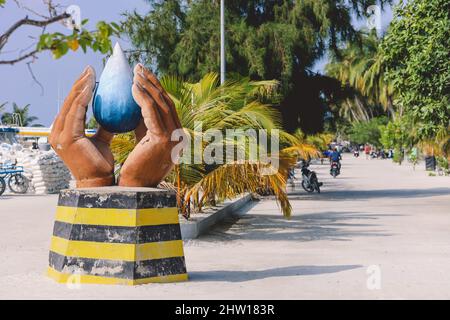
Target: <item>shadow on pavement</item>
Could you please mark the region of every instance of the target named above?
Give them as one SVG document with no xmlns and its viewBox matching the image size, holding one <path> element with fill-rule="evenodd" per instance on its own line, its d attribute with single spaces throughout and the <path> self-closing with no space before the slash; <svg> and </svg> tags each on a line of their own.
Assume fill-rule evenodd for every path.
<svg viewBox="0 0 450 320">
<path fill-rule="evenodd" d="M 322 266 L 312 266 L 295 266 L 275 268 L 263 270 L 251 271 L 227 271 L 223 270 L 207 271 L 189 272 L 189 277 L 191 281 L 196 281 L 201 282 L 208 281 L 217 282 L 215 281 L 236 282 L 242 282 L 262 279 L 274 277 L 288 277 L 293 276 L 316 275 L 339 272 L 364 267 L 361 265 L 344 265 Z"/>
<path fill-rule="evenodd" d="M 294 216 L 289 221 L 278 215 L 266 215 L 250 214 L 241 216 L 239 220 L 235 219 L 229 219 L 224 221 L 213 229 L 208 233 L 199 238 L 203 241 L 221 241 L 240 240 L 244 239 L 249 240 L 283 241 L 298 241 L 302 242 L 307 241 L 327 240 L 336 241 L 350 241 L 356 237 L 371 237 L 392 236 L 393 234 L 384 232 L 378 229 L 379 225 L 373 222 L 381 217 L 392 216 L 400 216 L 397 214 L 380 214 L 370 213 L 366 214 L 358 212 L 333 212 L 331 211 L 304 215 Z"/>
<path fill-rule="evenodd" d="M 446 195 L 450 195 L 450 188 L 441 188 L 419 189 L 398 189 L 364 190 L 338 190 L 328 191 L 324 187 L 321 194 L 308 194 L 304 191 L 289 192 L 289 200 L 318 200 L 323 201 L 346 200 L 359 200 L 379 198 L 416 198 L 437 196 Z"/>
</svg>

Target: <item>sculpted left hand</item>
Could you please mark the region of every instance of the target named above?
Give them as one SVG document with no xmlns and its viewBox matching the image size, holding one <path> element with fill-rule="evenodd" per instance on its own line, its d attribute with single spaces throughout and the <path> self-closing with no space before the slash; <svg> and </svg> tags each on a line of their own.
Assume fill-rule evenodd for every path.
<svg viewBox="0 0 450 320">
<path fill-rule="evenodd" d="M 77 187 L 81 188 L 86 187 L 97 187 L 113 185 L 115 181 L 114 174 L 114 159 L 110 149 L 110 145 L 113 135 L 100 127 L 95 135 L 90 138 L 85 136 L 85 124 L 87 107 L 92 97 L 95 84 L 95 72 L 91 67 L 87 67 L 80 77 L 73 86 L 60 111 L 55 120 L 49 137 L 49 141 L 55 151 L 61 158 L 70 170 L 77 182 Z"/>
</svg>

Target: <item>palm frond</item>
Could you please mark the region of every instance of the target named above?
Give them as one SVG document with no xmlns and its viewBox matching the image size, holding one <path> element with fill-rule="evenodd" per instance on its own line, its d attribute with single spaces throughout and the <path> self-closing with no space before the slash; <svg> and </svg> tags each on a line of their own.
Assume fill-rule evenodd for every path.
<svg viewBox="0 0 450 320">
<path fill-rule="evenodd" d="M 318 156 L 314 146 L 307 143 L 304 139 L 281 130 L 281 114 L 269 105 L 261 102 L 261 98 L 276 94 L 278 81 L 252 81 L 247 78 L 230 80 L 220 86 L 218 74 L 208 73 L 197 83 L 187 83 L 178 77 L 166 76 L 161 79 L 162 84 L 174 102 L 178 115 L 187 135 L 191 137 L 191 148 L 185 149 L 182 160 L 168 176 L 162 186 L 176 190 L 179 208 L 187 217 L 192 210 L 197 211 L 215 200 L 223 201 L 246 192 L 256 192 L 262 188 L 269 188 L 275 196 L 284 216 L 289 217 L 291 213 L 291 208 L 286 191 L 286 182 L 288 170 L 294 166 L 299 156 L 306 158 Z M 246 133 L 246 129 L 265 130 L 269 135 L 278 129 L 281 149 L 269 152 L 268 156 L 277 164 L 277 168 L 259 159 L 252 159 L 251 154 L 250 141 L 255 142 L 255 138 L 250 138 Z M 117 163 L 122 164 L 133 148 L 136 142 L 133 134 L 117 135 L 112 142 L 113 152 Z M 201 138 L 200 146 L 202 154 L 207 150 L 216 150 L 215 147 L 220 145 L 223 149 L 217 148 L 219 155 L 224 157 L 225 163 L 207 164 L 204 158 L 201 163 L 194 163 L 194 136 Z M 206 139 L 210 128 L 224 136 L 219 142 Z M 265 144 L 258 136 L 256 149 L 258 156 L 267 151 Z M 227 130 L 237 130 L 237 138 L 226 136 Z M 236 154 L 243 154 L 245 159 L 235 159 Z"/>
<path fill-rule="evenodd" d="M 131 133 L 127 133 L 123 134 L 115 135 L 111 143 L 111 150 L 114 156 L 115 162 L 121 166 L 125 161 L 134 148 L 136 144 L 135 134 Z"/>
</svg>

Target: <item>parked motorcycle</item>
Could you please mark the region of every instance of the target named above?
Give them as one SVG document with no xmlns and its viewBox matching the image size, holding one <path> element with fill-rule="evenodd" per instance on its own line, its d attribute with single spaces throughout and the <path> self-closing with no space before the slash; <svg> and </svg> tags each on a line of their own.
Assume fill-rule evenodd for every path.
<svg viewBox="0 0 450 320">
<path fill-rule="evenodd" d="M 320 182 L 319 182 L 317 178 L 317 176 L 315 172 L 308 169 L 309 165 L 309 162 L 303 162 L 301 169 L 302 175 L 302 185 L 303 189 L 309 193 L 316 191 L 320 194 L 320 187 L 324 184 Z"/>
<path fill-rule="evenodd" d="M 334 178 L 336 178 L 340 173 L 340 167 L 338 162 L 333 161 L 331 164 L 330 173 L 333 177 Z"/>
</svg>

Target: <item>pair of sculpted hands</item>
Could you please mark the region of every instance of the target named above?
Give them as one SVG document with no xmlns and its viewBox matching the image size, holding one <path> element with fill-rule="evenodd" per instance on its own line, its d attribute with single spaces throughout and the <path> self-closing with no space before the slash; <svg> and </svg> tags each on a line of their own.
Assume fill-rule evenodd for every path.
<svg viewBox="0 0 450 320">
<path fill-rule="evenodd" d="M 121 168 L 118 185 L 130 187 L 155 187 L 170 171 L 174 165 L 171 158 L 171 151 L 177 142 L 170 141 L 173 130 L 181 129 L 181 124 L 176 112 L 174 104 L 153 73 L 139 63 L 134 69 L 132 92 L 134 99 L 141 109 L 142 119 L 135 131 L 137 144 Z M 78 188 L 110 186 L 115 184 L 114 169 L 114 160 L 110 147 L 113 134 L 100 127 L 94 137 L 85 137 L 85 126 L 87 107 L 92 98 L 96 80 L 94 68 L 88 66 L 73 86 L 54 122 L 49 139 L 50 144 L 65 163 L 77 181 Z"/>
</svg>

